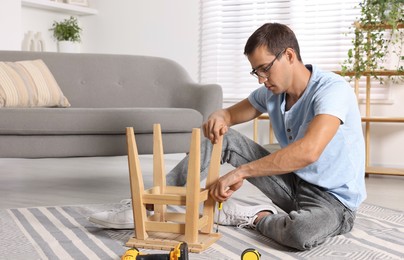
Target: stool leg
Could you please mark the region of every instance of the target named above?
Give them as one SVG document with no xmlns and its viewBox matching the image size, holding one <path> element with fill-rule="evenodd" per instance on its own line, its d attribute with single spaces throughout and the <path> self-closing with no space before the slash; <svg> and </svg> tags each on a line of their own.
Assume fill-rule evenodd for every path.
<svg viewBox="0 0 404 260">
<path fill-rule="evenodd" d="M 193 129 L 192 133 L 192 137 L 190 151 L 189 156 L 188 171 L 186 189 L 186 196 L 185 237 L 185 241 L 188 243 L 196 243 L 198 239 L 198 229 L 199 209 L 200 187 L 200 129 Z"/>
<path fill-rule="evenodd" d="M 133 128 L 131 127 L 126 128 L 126 132 L 128 151 L 128 159 L 129 173 L 132 203 L 133 216 L 135 221 L 135 233 L 137 238 L 143 240 L 148 238 L 145 225 L 146 217 L 146 209 L 143 203 L 144 184 L 143 181 L 138 154 Z"/>
<path fill-rule="evenodd" d="M 219 143 L 214 144 L 212 151 L 208 174 L 206 182 L 206 189 L 209 189 L 211 185 L 215 183 L 218 179 L 220 174 L 221 157 L 222 149 L 223 136 L 220 136 L 218 142 Z M 205 200 L 204 206 L 203 215 L 208 217 L 208 222 L 206 226 L 201 229 L 201 233 L 211 233 L 213 228 L 214 220 L 215 205 L 216 203 L 210 195 L 206 201 Z"/>
<path fill-rule="evenodd" d="M 166 176 L 165 171 L 164 156 L 162 139 L 161 128 L 160 124 L 154 124 L 153 129 L 153 173 L 154 187 L 159 187 L 159 194 L 165 194 L 166 190 Z M 156 204 L 154 206 L 154 214 L 159 217 L 159 221 L 164 222 L 166 218 L 165 219 L 166 209 L 166 205 Z"/>
</svg>

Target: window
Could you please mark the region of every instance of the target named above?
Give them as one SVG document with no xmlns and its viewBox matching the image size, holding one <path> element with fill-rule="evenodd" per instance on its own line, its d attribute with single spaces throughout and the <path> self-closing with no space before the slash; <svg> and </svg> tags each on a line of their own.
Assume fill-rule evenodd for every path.
<svg viewBox="0 0 404 260">
<path fill-rule="evenodd" d="M 327 1 L 319 0 L 279 0 L 275 1 L 251 0 L 201 0 L 201 33 L 199 81 L 209 83 L 216 82 L 223 87 L 225 101 L 230 102 L 237 101 L 247 97 L 253 90 L 259 87 L 257 80 L 249 74 L 251 67 L 247 59 L 243 54 L 245 44 L 248 38 L 258 27 L 267 22 L 277 22 L 289 25 L 295 33 L 300 45 L 302 59 L 305 64 L 314 64 L 325 70 L 335 71 L 340 69 L 340 65 L 346 58 L 347 52 L 351 45 L 352 34 L 350 29 L 355 18 L 359 16 L 360 10 L 357 6 L 360 0 L 331 0 Z M 388 91 L 382 85 L 380 89 L 375 87 L 372 98 L 381 99 L 388 99 Z"/>
</svg>

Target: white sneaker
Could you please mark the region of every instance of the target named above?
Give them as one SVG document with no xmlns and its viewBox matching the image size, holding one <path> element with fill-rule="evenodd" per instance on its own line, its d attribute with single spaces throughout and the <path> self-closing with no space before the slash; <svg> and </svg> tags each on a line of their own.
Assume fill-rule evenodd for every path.
<svg viewBox="0 0 404 260">
<path fill-rule="evenodd" d="M 133 216 L 131 199 L 125 199 L 120 202 L 121 206 L 110 210 L 96 213 L 92 214 L 88 219 L 89 221 L 107 228 L 116 229 L 134 229 L 134 221 Z"/>
<path fill-rule="evenodd" d="M 223 202 L 222 211 L 215 214 L 215 223 L 222 225 L 227 225 L 236 226 L 242 228 L 247 227 L 245 228 L 250 228 L 255 229 L 256 226 L 254 222 L 258 216 L 257 214 L 262 211 L 269 211 L 273 214 L 277 214 L 276 208 L 270 205 L 265 205 L 245 206 L 239 205 L 231 200 L 227 200 L 229 201 Z"/>
</svg>

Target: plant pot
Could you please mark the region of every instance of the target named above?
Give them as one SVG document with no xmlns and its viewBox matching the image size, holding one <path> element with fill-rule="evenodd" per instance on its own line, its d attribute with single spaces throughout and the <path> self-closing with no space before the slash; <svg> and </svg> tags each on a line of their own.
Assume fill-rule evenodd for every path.
<svg viewBox="0 0 404 260">
<path fill-rule="evenodd" d="M 76 42 L 66 41 L 59 41 L 58 44 L 58 52 L 71 53 L 79 53 L 80 51 L 80 43 Z"/>
</svg>

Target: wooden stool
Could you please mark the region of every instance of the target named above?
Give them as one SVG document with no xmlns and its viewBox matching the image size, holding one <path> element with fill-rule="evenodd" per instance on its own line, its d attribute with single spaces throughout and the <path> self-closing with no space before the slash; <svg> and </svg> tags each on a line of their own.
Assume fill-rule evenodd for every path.
<svg viewBox="0 0 404 260">
<path fill-rule="evenodd" d="M 181 242 L 187 242 L 190 252 L 200 252 L 204 250 L 220 238 L 220 234 L 212 232 L 214 219 L 215 202 L 208 194 L 209 188 L 219 177 L 222 143 L 222 138 L 213 148 L 209 170 L 205 188 L 201 190 L 200 183 L 200 129 L 193 129 L 189 156 L 187 182 L 186 187 L 166 186 L 166 182 L 161 131 L 160 125 L 155 123 L 153 138 L 153 187 L 145 191 L 133 128 L 129 127 L 126 130 L 128 150 L 128 159 L 133 212 L 135 223 L 134 237 L 129 239 L 126 245 L 132 247 L 170 250 Z M 185 213 L 167 212 L 167 205 L 180 205 L 185 206 Z M 154 214 L 146 217 L 146 204 L 154 204 Z M 203 201 L 203 215 L 199 211 L 199 206 Z"/>
</svg>

